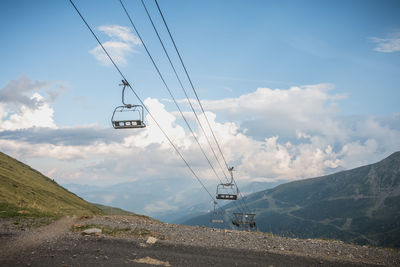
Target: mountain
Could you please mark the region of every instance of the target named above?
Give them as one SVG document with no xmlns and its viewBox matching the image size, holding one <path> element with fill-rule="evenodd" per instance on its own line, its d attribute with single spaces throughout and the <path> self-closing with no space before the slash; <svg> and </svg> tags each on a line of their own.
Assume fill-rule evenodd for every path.
<svg viewBox="0 0 400 267">
<path fill-rule="evenodd" d="M 116 207 L 139 214 L 144 214 L 162 221 L 171 222 L 176 218 L 179 218 L 186 214 L 185 211 L 194 213 L 200 210 L 206 213 L 210 207 L 207 195 L 192 198 L 198 191 L 198 189 L 192 180 L 186 179 L 182 180 L 166 179 L 148 179 L 121 183 L 105 186 L 82 185 L 76 184 L 64 184 L 63 186 L 92 203 L 99 203 L 103 205 Z M 199 203 L 205 203 L 209 205 L 195 205 Z"/>
<path fill-rule="evenodd" d="M 103 214 L 102 210 L 60 186 L 54 181 L 28 166 L 0 152 L 0 217 L 33 216 L 53 216 L 76 215 L 84 215 Z"/>
<path fill-rule="evenodd" d="M 114 206 L 139 214 L 145 214 L 164 222 L 173 223 L 181 223 L 192 217 L 208 213 L 213 208 L 207 194 L 199 194 L 198 184 L 193 180 L 185 178 L 166 178 L 164 179 L 148 179 L 122 183 L 105 186 L 81 185 L 77 184 L 63 184 L 64 187 L 91 202 Z M 242 193 L 246 195 L 252 193 L 275 186 L 280 183 L 274 182 L 254 182 L 241 185 Z"/>
<path fill-rule="evenodd" d="M 377 163 L 321 177 L 302 180 L 283 184 L 271 189 L 255 193 L 245 197 L 249 209 L 255 212 L 258 230 L 286 236 L 304 238 L 318 238 L 337 239 L 354 243 L 393 247 L 400 247 L 400 152 L 397 152 Z M 195 225 L 210 225 L 210 214 L 188 219 L 184 224 Z M 235 211 L 235 206 L 231 203 L 225 206 L 225 227 L 232 227 L 228 215 Z"/>
</svg>

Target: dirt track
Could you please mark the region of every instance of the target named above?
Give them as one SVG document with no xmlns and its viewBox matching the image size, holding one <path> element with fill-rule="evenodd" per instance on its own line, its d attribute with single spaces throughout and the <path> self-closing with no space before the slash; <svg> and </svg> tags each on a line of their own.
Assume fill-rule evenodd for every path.
<svg viewBox="0 0 400 267">
<path fill-rule="evenodd" d="M 299 247 L 299 251 L 283 251 L 279 249 L 268 249 L 269 245 L 261 247 L 256 244 L 263 234 L 253 233 L 229 232 L 229 235 L 219 230 L 203 228 L 165 224 L 141 217 L 129 216 L 109 216 L 84 219 L 64 218 L 45 227 L 23 231 L 15 231 L 4 226 L 0 235 L 0 266 L 165 266 L 308 266 L 396 266 L 400 259 L 400 254 L 396 251 L 369 249 L 370 253 L 384 258 L 374 264 L 373 258 L 362 260 L 356 258 L 352 260 L 347 257 L 325 257 L 319 254 L 303 253 L 304 249 Z M 115 236 L 104 236 L 98 237 L 82 236 L 80 231 L 71 233 L 71 228 L 75 223 L 117 226 L 122 229 L 128 225 L 132 227 L 131 232 L 123 231 Z M 153 245 L 146 245 L 147 236 L 133 235 L 132 232 L 137 233 L 136 229 L 144 229 L 144 226 L 153 235 L 163 236 L 165 240 L 159 240 Z M 268 239 L 263 238 L 263 242 L 272 245 L 277 240 L 282 244 L 282 238 L 267 235 Z M 297 243 L 288 239 L 284 242 Z M 363 247 L 354 247 L 361 251 Z M 346 251 L 346 244 L 341 250 Z M 247 247 L 251 243 L 255 246 Z"/>
<path fill-rule="evenodd" d="M 37 247 L 42 244 L 51 242 L 56 240 L 69 232 L 71 227 L 79 218 L 73 217 L 65 217 L 50 224 L 36 229 L 32 231 L 23 231 L 14 233 L 10 233 L 9 238 L 6 242 L 5 240 L 0 243 L 0 257 L 9 256 L 13 254 L 17 254 L 22 251 Z"/>
</svg>

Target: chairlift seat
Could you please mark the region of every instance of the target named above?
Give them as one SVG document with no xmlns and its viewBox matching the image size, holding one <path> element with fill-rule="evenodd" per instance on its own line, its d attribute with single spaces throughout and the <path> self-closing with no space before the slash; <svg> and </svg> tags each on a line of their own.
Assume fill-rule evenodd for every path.
<svg viewBox="0 0 400 267">
<path fill-rule="evenodd" d="M 217 194 L 216 199 L 227 200 L 237 200 L 237 195 L 235 194 Z"/>
<path fill-rule="evenodd" d="M 113 127 L 116 129 L 121 129 L 138 128 L 143 128 L 147 126 L 140 120 L 119 120 L 117 121 L 112 121 Z"/>
</svg>

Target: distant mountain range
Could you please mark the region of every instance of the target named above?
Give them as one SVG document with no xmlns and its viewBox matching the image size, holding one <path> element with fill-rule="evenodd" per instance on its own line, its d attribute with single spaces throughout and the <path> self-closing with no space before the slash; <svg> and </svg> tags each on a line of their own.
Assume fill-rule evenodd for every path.
<svg viewBox="0 0 400 267">
<path fill-rule="evenodd" d="M 101 187 L 99 186 L 72 184 L 63 184 L 64 187 L 91 202 L 104 204 L 122 208 L 138 214 L 144 214 L 165 222 L 172 223 L 181 223 L 189 218 L 207 213 L 213 208 L 207 195 L 198 193 L 199 189 L 197 184 L 193 180 L 184 178 L 180 180 L 163 179 L 147 180 L 141 180 L 133 182 L 128 182 Z M 254 183 L 244 184 L 241 188 L 244 194 L 248 194 L 275 186 L 280 182 L 252 182 Z"/>
<path fill-rule="evenodd" d="M 321 177 L 296 181 L 280 185 L 274 188 L 248 195 L 245 199 L 250 210 L 256 213 L 256 218 L 258 230 L 264 232 L 269 232 L 280 235 L 303 238 L 318 238 L 337 239 L 353 243 L 395 247 L 400 247 L 400 152 L 397 152 L 377 163 Z M 210 224 L 210 214 L 190 218 L 183 223 L 190 225 L 196 225 L 217 226 Z M 220 226 L 232 228 L 229 214 L 236 211 L 235 206 L 231 203 L 225 206 L 225 224 Z"/>
</svg>

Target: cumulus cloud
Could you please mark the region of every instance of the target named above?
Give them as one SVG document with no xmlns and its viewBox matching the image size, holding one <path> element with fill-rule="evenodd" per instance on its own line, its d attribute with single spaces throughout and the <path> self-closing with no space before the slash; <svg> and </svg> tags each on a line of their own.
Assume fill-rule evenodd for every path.
<svg viewBox="0 0 400 267">
<path fill-rule="evenodd" d="M 377 44 L 377 46 L 373 49 L 378 52 L 390 53 L 400 51 L 400 32 L 395 32 L 390 35 L 389 38 L 381 38 L 373 37 L 369 38 L 370 41 Z"/>
<path fill-rule="evenodd" d="M 13 80 L 9 81 L 5 87 L 0 90 L 0 103 L 4 104 L 8 104 L 23 105 L 32 109 L 36 107 L 41 104 L 40 98 L 36 97 L 31 97 L 33 96 L 28 94 L 32 92 L 38 92 L 50 85 L 48 82 L 32 81 L 25 75 L 21 75 L 17 80 Z"/>
<path fill-rule="evenodd" d="M 36 81 L 32 82 L 27 76 L 23 75 L 16 80 L 10 81 L 5 87 L 0 90 L 0 131 L 25 129 L 33 127 L 47 127 L 54 128 L 56 127 L 53 120 L 54 110 L 50 105 L 64 88 L 63 84 L 56 89 L 50 87 L 54 84 L 49 82 L 42 82 Z M 45 93 L 43 89 L 48 89 Z"/>
<path fill-rule="evenodd" d="M 131 32 L 130 28 L 118 25 L 107 25 L 98 27 L 98 30 L 106 35 L 112 39 L 103 43 L 102 44 L 113 59 L 115 63 L 124 65 L 127 64 L 127 57 L 129 54 L 137 52 L 134 48 L 136 46 L 141 45 L 141 40 Z M 95 57 L 97 61 L 104 65 L 110 65 L 112 64 L 100 45 L 89 51 Z"/>
<path fill-rule="evenodd" d="M 28 128 L 35 127 L 47 127 L 54 128 L 56 127 L 53 120 L 53 115 L 54 111 L 47 103 L 43 102 L 38 108 L 32 109 L 26 106 L 21 106 L 17 109 L 16 113 L 11 114 L 8 119 L 0 121 L 0 130 L 15 130 Z M 0 114 L 2 114 L 0 119 L 6 117 L 8 113 L 5 109 L 5 105 L 0 105 Z M 38 103 L 44 99 L 38 94 L 34 94 L 31 99 L 37 99 Z"/>
<path fill-rule="evenodd" d="M 239 182 L 282 180 L 291 180 L 318 176 L 374 162 L 400 149 L 400 116 L 396 114 L 384 117 L 363 116 L 353 117 L 341 117 L 338 105 L 343 96 L 335 94 L 333 86 L 321 84 L 283 89 L 260 88 L 251 93 L 234 98 L 203 102 L 208 119 L 221 146 L 228 164 L 236 168 L 235 176 Z M 172 208 L 180 201 L 186 201 L 173 190 L 176 179 L 188 179 L 202 190 L 190 172 L 152 120 L 147 114 L 148 127 L 139 130 L 123 131 L 102 128 L 98 126 L 78 126 L 67 128 L 41 128 L 11 129 L 0 132 L 0 144 L 1 150 L 18 158 L 35 163 L 35 167 L 63 182 L 73 181 L 88 184 L 109 184 L 127 181 L 145 181 L 152 179 L 171 181 L 171 194 L 176 198 L 169 200 L 167 209 Z M 219 182 L 187 129 L 181 126 L 176 113 L 168 110 L 159 100 L 149 98 L 144 101 L 158 121 L 211 192 L 215 191 L 215 185 Z M 193 128 L 214 166 L 218 166 L 207 144 L 206 136 L 197 127 Z M 159 207 L 159 203 L 150 203 L 146 210 L 153 212 L 155 207 Z M 199 114 L 200 121 L 206 126 L 204 114 Z M 206 134 L 212 141 L 210 132 L 206 129 Z M 212 140 L 214 150 L 218 151 Z M 220 122 L 222 116 L 225 120 Z M 222 173 L 217 169 L 222 178 Z"/>
<path fill-rule="evenodd" d="M 242 130 L 246 130 L 246 135 L 249 135 L 257 139 L 262 140 L 267 136 L 279 135 L 280 139 L 294 141 L 297 136 L 296 129 L 309 134 L 316 133 L 332 136 L 335 138 L 343 138 L 334 118 L 339 112 L 336 102 L 347 97 L 344 95 L 336 94 L 332 94 L 334 86 L 330 84 L 319 84 L 299 87 L 292 87 L 286 90 L 281 89 L 259 88 L 256 91 L 233 98 L 214 101 L 203 101 L 205 108 L 214 112 L 225 114 L 230 120 L 240 124 Z"/>
</svg>

